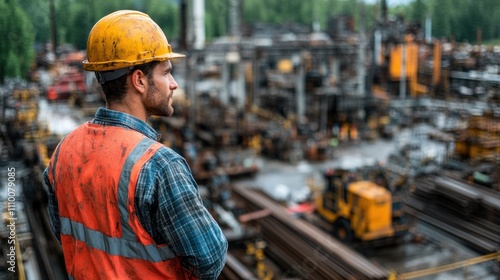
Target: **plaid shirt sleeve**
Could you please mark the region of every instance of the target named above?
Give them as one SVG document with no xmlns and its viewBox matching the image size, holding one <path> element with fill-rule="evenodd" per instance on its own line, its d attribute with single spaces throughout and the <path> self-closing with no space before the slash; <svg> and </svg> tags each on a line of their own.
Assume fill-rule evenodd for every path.
<svg viewBox="0 0 500 280">
<path fill-rule="evenodd" d="M 48 166 L 43 173 L 44 187 L 48 197 L 48 208 L 50 224 L 51 230 L 57 239 L 61 242 L 60 235 L 60 220 L 59 213 L 58 204 L 55 193 L 50 183 L 48 174 L 49 170 Z"/>
<path fill-rule="evenodd" d="M 185 160 L 171 149 L 166 147 L 159 150 L 152 159 L 143 167 L 136 190 L 136 202 L 139 219 L 148 233 L 160 244 L 164 243 L 168 244 L 173 252 L 181 258 L 182 265 L 200 279 L 217 279 L 225 265 L 228 243 L 219 226 L 204 206 L 198 192 L 197 185 Z"/>
</svg>

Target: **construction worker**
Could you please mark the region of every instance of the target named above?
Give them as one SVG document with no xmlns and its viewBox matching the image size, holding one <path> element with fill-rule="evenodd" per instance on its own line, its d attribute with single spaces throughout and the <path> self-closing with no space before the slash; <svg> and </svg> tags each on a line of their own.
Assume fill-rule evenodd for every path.
<svg viewBox="0 0 500 280">
<path fill-rule="evenodd" d="M 59 143 L 44 174 L 44 179 L 49 196 L 49 208 L 52 230 L 62 245 L 67 272 L 71 279 L 217 279 L 225 263 L 228 243 L 219 226 L 203 205 L 198 191 L 198 187 L 184 158 L 169 148 L 157 142 L 159 135 L 146 122 L 151 115 L 168 117 L 173 114 L 172 97 L 178 86 L 171 73 L 172 69 L 171 59 L 185 57 L 173 51 L 160 27 L 146 14 L 137 11 L 123 10 L 109 14 L 98 21 L 90 32 L 87 45 L 87 60 L 82 63 L 85 70 L 94 71 L 106 97 L 106 108 L 99 108 L 94 119 L 83 124 L 70 133 Z"/>
</svg>

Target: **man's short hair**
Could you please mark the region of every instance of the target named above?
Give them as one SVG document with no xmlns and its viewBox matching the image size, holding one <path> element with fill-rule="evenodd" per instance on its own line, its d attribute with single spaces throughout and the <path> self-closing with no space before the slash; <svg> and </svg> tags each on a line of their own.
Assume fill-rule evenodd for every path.
<svg viewBox="0 0 500 280">
<path fill-rule="evenodd" d="M 159 62 L 157 61 L 153 61 L 148 63 L 136 66 L 132 69 L 126 74 L 114 80 L 108 81 L 103 84 L 101 84 L 107 103 L 111 103 L 116 102 L 123 100 L 127 90 L 127 80 L 128 76 L 136 70 L 140 70 L 150 79 L 152 78 L 152 74 L 153 70 Z"/>
</svg>

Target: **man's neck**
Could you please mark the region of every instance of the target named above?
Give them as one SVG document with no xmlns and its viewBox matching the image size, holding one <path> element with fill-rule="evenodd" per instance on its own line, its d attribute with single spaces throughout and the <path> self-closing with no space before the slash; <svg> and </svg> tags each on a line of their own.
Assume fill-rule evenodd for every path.
<svg viewBox="0 0 500 280">
<path fill-rule="evenodd" d="M 149 117 L 145 111 L 145 110 L 141 109 L 136 103 L 131 102 L 127 102 L 127 100 L 123 100 L 125 101 L 109 103 L 106 106 L 107 109 L 109 109 L 126 113 L 142 120 L 146 122 L 148 118 Z"/>
</svg>

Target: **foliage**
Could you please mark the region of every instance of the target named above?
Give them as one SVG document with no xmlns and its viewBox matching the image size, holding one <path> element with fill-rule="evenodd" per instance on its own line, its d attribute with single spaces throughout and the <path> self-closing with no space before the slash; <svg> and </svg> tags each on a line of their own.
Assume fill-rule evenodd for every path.
<svg viewBox="0 0 500 280">
<path fill-rule="evenodd" d="M 30 69 L 32 64 L 34 53 L 34 47 L 35 35 L 32 23 L 20 5 L 17 0 L 0 0 L 0 35 L 2 39 L 0 42 L 0 83 L 2 83 L 6 77 L 25 77 Z"/>
<path fill-rule="evenodd" d="M 250 25 L 257 22 L 261 22 L 273 24 L 292 23 L 290 22 L 299 23 L 312 28 L 313 22 L 319 23 L 322 30 L 326 29 L 328 19 L 332 16 L 341 14 L 345 14 L 353 16 L 356 22 L 360 23 L 356 28 L 360 28 L 361 23 L 367 24 L 364 27 L 369 27 L 373 22 L 375 10 L 371 4 L 364 4 L 359 1 L 325 0 L 316 0 L 311 2 L 298 0 L 289 0 L 285 6 L 282 0 L 255 0 L 253 1 L 245 1 L 243 16 L 246 24 Z"/>
<path fill-rule="evenodd" d="M 423 0 L 415 0 L 409 4 L 410 13 L 409 14 L 409 20 L 415 22 L 421 23 L 421 24 L 426 21 L 425 20 L 429 12 L 427 1 Z"/>
<path fill-rule="evenodd" d="M 163 29 L 170 41 L 176 40 L 179 36 L 180 28 L 179 3 L 185 1 L 190 5 L 192 0 L 109 0 L 105 1 L 89 0 L 85 1 L 69 0 L 23 0 L 21 5 L 18 0 L 0 0 L 0 33 L 4 39 L 0 43 L 0 83 L 6 75 L 23 75 L 28 71 L 33 57 L 34 41 L 43 44 L 51 42 L 50 3 L 55 3 L 55 21 L 57 28 L 57 44 L 69 43 L 79 49 L 85 49 L 88 34 L 97 20 L 108 13 L 121 9 L 133 9 L 143 11 L 150 15 Z M 431 16 L 433 37 L 444 38 L 475 43 L 480 32 L 482 41 L 491 41 L 500 38 L 500 0 L 411 0 L 408 4 L 389 8 L 389 14 L 402 16 L 408 21 L 419 23 L 423 27 L 426 16 Z M 376 4 L 366 4 L 364 0 L 315 0 L 311 1 L 295 0 L 240 0 L 242 4 L 241 26 L 247 27 L 259 22 L 271 24 L 298 23 L 312 29 L 313 23 L 318 23 L 322 31 L 327 28 L 328 19 L 333 15 L 346 14 L 353 16 L 357 29 L 371 30 L 380 15 L 380 1 L 374 1 Z M 238 0 L 205 0 L 205 10 L 206 36 L 208 40 L 228 34 L 228 18 L 230 7 Z"/>
<path fill-rule="evenodd" d="M 424 20 L 427 15 L 430 15 L 432 20 L 432 32 L 434 37 L 463 42 L 477 43 L 479 31 L 481 32 L 481 37 L 482 41 L 500 38 L 500 8 L 500 1 L 496 0 L 413 0 L 408 5 L 397 7 L 398 13 L 403 14 L 406 19 L 419 23 L 424 27 Z"/>
<path fill-rule="evenodd" d="M 179 32 L 180 28 L 179 24 L 180 20 L 180 16 L 178 11 L 178 7 L 176 4 L 162 0 L 150 0 L 145 2 L 144 7 L 144 11 L 160 26 L 166 35 L 169 40 L 178 37 Z"/>
<path fill-rule="evenodd" d="M 226 34 L 227 28 L 227 21 L 226 19 L 229 12 L 229 6 L 232 2 L 225 0 L 213 0 L 209 1 L 205 1 L 205 8 L 207 12 L 205 16 L 206 30 L 206 37 L 211 38 L 222 36 Z"/>
<path fill-rule="evenodd" d="M 85 48 L 87 35 L 94 23 L 100 18 L 106 14 L 119 9 L 134 9 L 146 12 L 161 26 L 170 40 L 178 38 L 180 29 L 179 4 L 181 0 L 112 0 L 104 1 L 90 0 L 86 1 L 68 0 L 24 0 L 23 8 L 31 17 L 36 33 L 36 42 L 48 42 L 50 38 L 49 5 L 50 1 L 54 1 L 56 8 L 56 22 L 58 26 L 58 43 L 70 43 L 81 49 Z M 474 42 L 477 37 L 477 30 L 481 28 L 483 41 L 500 37 L 500 25 L 496 19 L 500 18 L 500 1 L 496 0 L 412 0 L 406 5 L 391 7 L 390 13 L 404 16 L 407 21 L 417 22 L 423 26 L 426 16 L 431 15 L 432 19 L 433 33 L 436 37 L 453 38 L 458 41 L 465 41 Z M 250 26 L 255 23 L 260 22 L 272 24 L 297 23 L 310 27 L 316 22 L 325 30 L 329 16 L 341 14 L 350 14 L 355 18 L 356 28 L 360 29 L 363 22 L 367 31 L 374 26 L 374 20 L 380 16 L 380 1 L 375 1 L 376 4 L 366 4 L 361 0 L 315 0 L 311 1 L 295 0 L 289 0 L 285 2 L 281 0 L 240 0 L 242 4 L 242 26 Z M 205 17 L 206 29 L 206 35 L 209 39 L 227 34 L 229 8 L 237 0 L 205 0 L 205 7 L 207 13 Z M 192 1 L 188 0 L 183 0 L 188 2 L 188 9 Z"/>
<path fill-rule="evenodd" d="M 453 8 L 454 2 L 453 0 L 442 0 L 434 2 L 434 7 L 432 16 L 433 28 L 433 34 L 440 36 L 445 36 L 451 34 L 452 30 L 452 24 L 451 26 Z"/>
<path fill-rule="evenodd" d="M 48 1 L 32 0 L 23 0 L 23 4 L 22 7 L 26 14 L 30 15 L 30 21 L 34 28 L 36 36 L 35 37 L 36 42 L 41 42 L 45 43 L 50 41 L 50 25 L 49 6 Z"/>
<path fill-rule="evenodd" d="M 79 27 L 78 31 L 72 30 L 67 33 L 67 40 L 72 43 L 75 48 L 80 49 L 86 49 L 87 39 L 88 35 L 86 36 L 90 31 L 93 25 L 92 20 L 93 19 L 92 14 L 87 11 L 87 6 L 78 4 L 73 7 L 73 15 L 70 21 L 70 26 L 77 26 Z"/>
</svg>

